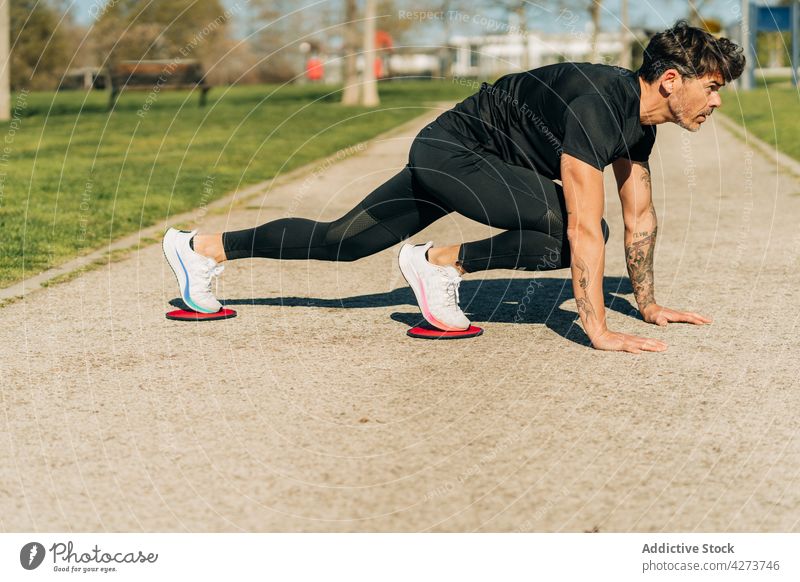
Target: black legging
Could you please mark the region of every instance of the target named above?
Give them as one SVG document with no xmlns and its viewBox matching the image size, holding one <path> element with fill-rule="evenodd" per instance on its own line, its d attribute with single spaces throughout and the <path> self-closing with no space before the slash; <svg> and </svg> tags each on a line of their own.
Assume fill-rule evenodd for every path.
<svg viewBox="0 0 800 582">
<path fill-rule="evenodd" d="M 480 223 L 506 231 L 486 239 L 461 244 L 458 258 L 463 269 L 468 272 L 492 269 L 522 269 L 543 271 L 568 267 L 570 262 L 566 230 L 564 198 L 561 186 L 529 169 L 508 164 L 495 155 L 484 150 L 467 147 L 434 121 L 421 131 L 412 143 L 408 164 L 396 175 L 375 190 L 345 215 L 331 222 L 320 222 L 302 218 L 285 218 L 272 221 L 252 229 L 223 233 L 223 246 L 228 259 L 259 257 L 281 259 L 313 259 L 333 261 L 352 261 L 377 253 L 422 230 L 438 219 L 454 211 Z M 603 220 L 603 236 L 608 240 L 608 228 Z"/>
</svg>

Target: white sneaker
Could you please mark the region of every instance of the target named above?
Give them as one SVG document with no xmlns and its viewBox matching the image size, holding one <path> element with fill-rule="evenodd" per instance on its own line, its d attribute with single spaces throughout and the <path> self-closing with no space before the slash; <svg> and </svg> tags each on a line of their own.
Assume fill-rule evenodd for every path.
<svg viewBox="0 0 800 582">
<path fill-rule="evenodd" d="M 211 258 L 198 254 L 189 245 L 189 241 L 198 231 L 181 231 L 171 228 L 165 234 L 162 244 L 164 254 L 178 281 L 182 298 L 190 310 L 203 313 L 215 313 L 222 308 L 221 303 L 215 298 L 210 289 L 212 278 L 220 275 L 224 269 L 224 265 L 219 264 Z"/>
<path fill-rule="evenodd" d="M 406 244 L 402 246 L 398 259 L 401 272 L 413 290 L 424 318 L 432 325 L 444 331 L 459 331 L 469 328 L 470 322 L 458 305 L 459 300 L 458 289 L 461 279 L 457 270 L 451 266 L 440 266 L 430 263 L 426 258 L 426 252 L 434 243 L 429 242 L 423 245 Z"/>
</svg>

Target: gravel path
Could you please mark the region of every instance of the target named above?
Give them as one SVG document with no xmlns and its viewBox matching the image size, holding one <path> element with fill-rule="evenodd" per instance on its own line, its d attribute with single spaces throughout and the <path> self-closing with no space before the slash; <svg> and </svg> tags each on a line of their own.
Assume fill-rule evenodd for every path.
<svg viewBox="0 0 800 582">
<path fill-rule="evenodd" d="M 353 263 L 250 260 L 229 263 L 218 294 L 240 313 L 236 320 L 188 325 L 163 318 L 178 289 L 157 245 L 147 246 L 125 260 L 31 295 L 2 310 L 0 361 L 0 529 L 7 531 L 718 531 L 792 531 L 800 529 L 800 435 L 797 342 L 800 239 L 800 182 L 712 120 L 697 135 L 663 125 L 651 165 L 660 226 L 656 265 L 657 301 L 668 306 L 695 310 L 716 318 L 712 326 L 649 326 L 630 314 L 633 300 L 623 261 L 621 215 L 610 174 L 606 208 L 611 228 L 606 283 L 610 327 L 668 341 L 668 352 L 637 356 L 593 351 L 577 325 L 567 270 L 540 275 L 512 270 L 473 274 L 462 283 L 462 306 L 486 334 L 471 340 L 436 342 L 407 339 L 405 330 L 420 317 L 395 262 L 397 247 Z M 411 139 L 436 112 L 391 137 L 379 138 L 334 164 L 280 186 L 245 207 L 201 218 L 203 231 L 240 228 L 288 215 L 335 219 L 404 164 Z M 459 217 L 446 217 L 412 240 L 445 243 L 487 236 L 490 229 Z"/>
</svg>

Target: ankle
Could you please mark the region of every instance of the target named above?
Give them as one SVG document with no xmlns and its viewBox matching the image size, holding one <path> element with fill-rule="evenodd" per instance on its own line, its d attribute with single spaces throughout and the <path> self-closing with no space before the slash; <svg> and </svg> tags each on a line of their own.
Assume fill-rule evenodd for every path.
<svg viewBox="0 0 800 582">
<path fill-rule="evenodd" d="M 459 250 L 460 246 L 450 246 L 452 247 L 435 248 L 431 248 L 426 251 L 425 257 L 428 262 L 434 265 L 441 266 L 450 266 L 454 268 L 462 275 L 466 273 L 458 259 Z"/>
<path fill-rule="evenodd" d="M 222 244 L 221 235 L 216 234 L 206 235 L 197 234 L 193 237 L 192 242 L 193 250 L 200 255 L 210 258 L 219 263 L 224 262 L 226 258 Z"/>
</svg>

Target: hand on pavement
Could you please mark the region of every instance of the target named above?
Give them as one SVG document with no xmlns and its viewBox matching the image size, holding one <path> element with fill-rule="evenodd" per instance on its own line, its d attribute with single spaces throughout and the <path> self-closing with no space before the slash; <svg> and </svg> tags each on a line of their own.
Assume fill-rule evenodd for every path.
<svg viewBox="0 0 800 582">
<path fill-rule="evenodd" d="M 665 351 L 667 348 L 667 344 L 659 340 L 621 333 L 606 330 L 606 331 L 592 339 L 593 347 L 599 350 L 614 351 L 623 351 L 633 353 L 640 353 L 644 351 Z"/>
<path fill-rule="evenodd" d="M 710 324 L 712 320 L 705 316 L 695 313 L 675 310 L 663 307 L 654 303 L 647 306 L 642 312 L 642 316 L 646 322 L 661 326 L 665 326 L 669 323 L 679 322 L 700 325 Z"/>
</svg>

